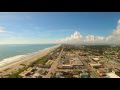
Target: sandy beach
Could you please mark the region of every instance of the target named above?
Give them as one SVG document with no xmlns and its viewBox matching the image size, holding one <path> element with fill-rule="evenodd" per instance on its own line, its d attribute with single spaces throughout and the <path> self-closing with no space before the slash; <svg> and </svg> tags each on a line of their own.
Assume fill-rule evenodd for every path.
<svg viewBox="0 0 120 90">
<path fill-rule="evenodd" d="M 37 52 L 32 53 L 27 55 L 24 55 L 17 59 L 10 62 L 4 63 L 4 64 L 0 66 L 0 76 L 10 74 L 13 72 L 15 72 L 19 70 L 19 69 L 24 67 L 30 64 L 40 58 L 41 58 L 46 55 L 60 46 L 61 45 L 56 45 L 58 46 L 52 46 L 54 47 L 47 48 L 43 50 L 41 50 Z"/>
</svg>

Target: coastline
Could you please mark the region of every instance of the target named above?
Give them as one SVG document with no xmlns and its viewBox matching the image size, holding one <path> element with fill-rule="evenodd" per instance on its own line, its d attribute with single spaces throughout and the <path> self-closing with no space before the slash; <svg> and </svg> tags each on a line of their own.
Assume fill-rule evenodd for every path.
<svg viewBox="0 0 120 90">
<path fill-rule="evenodd" d="M 12 60 L 9 62 L 8 63 L 9 59 L 8 57 L 8 61 L 6 60 L 5 62 L 5 58 L 3 62 L 2 60 L 0 63 L 0 76 L 3 75 L 12 74 L 10 73 L 15 72 L 21 68 L 22 68 L 29 65 L 30 64 L 40 58 L 41 58 L 46 55 L 60 46 L 61 45 L 56 45 L 48 48 L 42 49 L 44 50 L 39 50 L 36 52 L 30 53 L 23 55 L 18 55 L 18 57 L 19 58 L 14 59 L 14 57 L 17 57 L 17 56 L 11 57 L 11 60 L 13 57 L 13 60 Z M 26 66 L 21 65 L 23 64 Z"/>
</svg>

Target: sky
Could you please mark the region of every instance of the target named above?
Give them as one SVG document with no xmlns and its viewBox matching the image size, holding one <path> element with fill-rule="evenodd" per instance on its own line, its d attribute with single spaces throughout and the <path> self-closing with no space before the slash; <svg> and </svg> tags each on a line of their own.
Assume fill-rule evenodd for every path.
<svg viewBox="0 0 120 90">
<path fill-rule="evenodd" d="M 110 43 L 114 42 L 115 43 L 119 43 L 120 41 L 120 13 L 118 12 L 0 12 L 0 44 L 35 44 L 54 43 L 99 43 Z"/>
</svg>

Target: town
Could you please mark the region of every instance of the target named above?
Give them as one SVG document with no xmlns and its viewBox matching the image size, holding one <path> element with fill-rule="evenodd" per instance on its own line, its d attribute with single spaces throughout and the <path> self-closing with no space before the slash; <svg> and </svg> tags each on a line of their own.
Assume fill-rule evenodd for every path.
<svg viewBox="0 0 120 90">
<path fill-rule="evenodd" d="M 120 78 L 120 46 L 110 45 L 61 45 L 60 47 L 50 53 L 46 56 L 38 60 L 22 70 L 18 71 L 20 72 L 16 74 L 18 78 Z M 13 73 L 12 77 L 15 77 L 15 73 L 14 75 Z M 11 75 L 8 76 L 11 77 Z"/>
</svg>

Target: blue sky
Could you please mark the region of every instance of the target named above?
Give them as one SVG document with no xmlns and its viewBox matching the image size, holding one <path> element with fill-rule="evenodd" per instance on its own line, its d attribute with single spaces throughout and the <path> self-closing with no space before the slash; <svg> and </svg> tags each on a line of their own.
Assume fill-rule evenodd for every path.
<svg viewBox="0 0 120 90">
<path fill-rule="evenodd" d="M 117 25 L 117 23 L 120 18 L 120 13 L 118 12 L 114 13 L 116 12 L 12 12 L 14 13 L 10 12 L 2 13 L 1 11 L 0 16 L 0 42 L 1 40 L 0 44 L 19 43 L 51 43 L 56 40 L 69 36 L 75 32 L 76 31 L 80 32 L 81 34 L 85 36 L 90 35 L 103 36 L 107 36 L 111 34 L 116 27 Z"/>
</svg>

